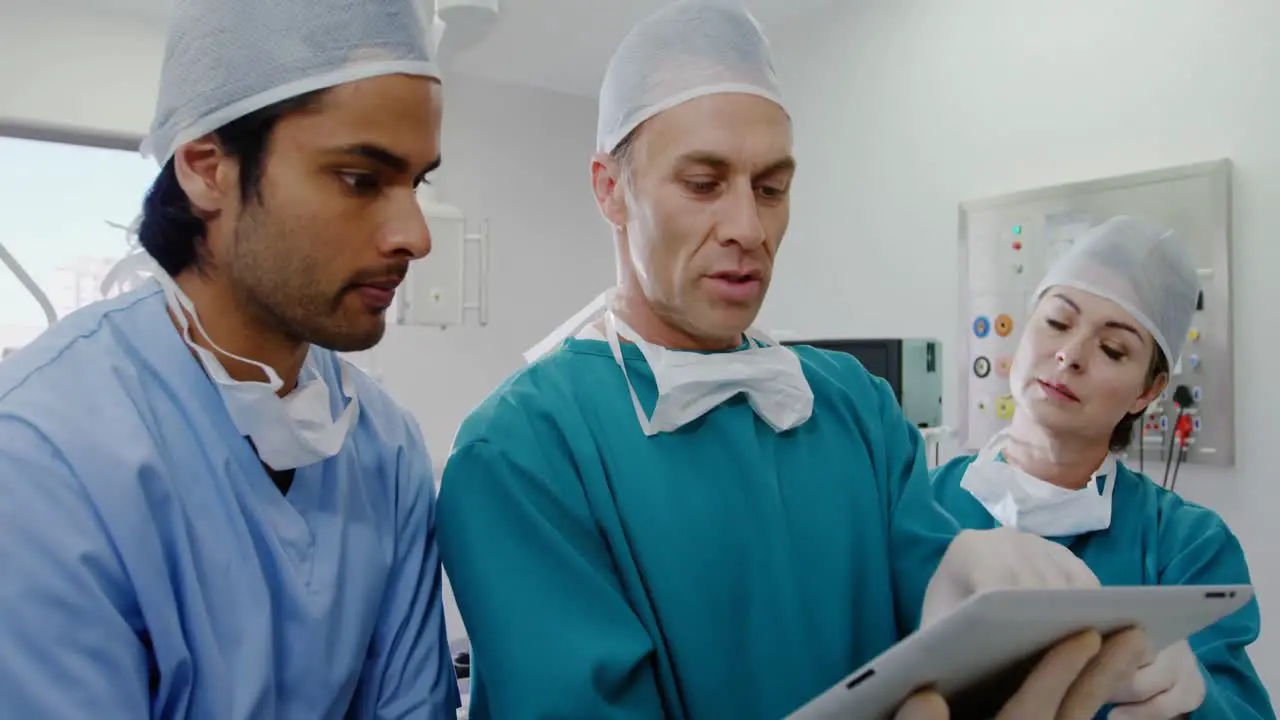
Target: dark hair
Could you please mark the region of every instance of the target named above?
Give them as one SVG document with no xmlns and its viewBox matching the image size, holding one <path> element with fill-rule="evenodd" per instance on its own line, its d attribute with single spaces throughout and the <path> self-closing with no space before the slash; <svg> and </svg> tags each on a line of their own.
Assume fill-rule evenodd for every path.
<svg viewBox="0 0 1280 720">
<path fill-rule="evenodd" d="M 1145 408 L 1142 412 L 1127 414 L 1114 428 L 1110 438 L 1109 449 L 1114 452 L 1119 452 L 1127 448 L 1133 441 L 1134 429 L 1138 422 L 1145 414 Z M 1169 372 L 1169 362 L 1161 348 L 1157 346 L 1153 351 L 1147 371 L 1144 390 L 1149 390 L 1160 376 Z"/>
<path fill-rule="evenodd" d="M 174 159 L 170 158 L 146 194 L 143 204 L 143 216 L 139 231 L 139 240 L 142 246 L 171 277 L 187 269 L 201 267 L 202 251 L 200 243 L 206 232 L 205 221 L 194 213 L 189 199 L 177 179 Z M 288 115 L 312 109 L 323 91 L 316 91 L 275 103 L 231 122 L 214 132 L 214 139 L 225 154 L 238 158 L 240 165 L 239 183 L 242 200 L 247 201 L 259 195 L 263 173 L 263 162 L 271 134 L 278 122 Z"/>
</svg>

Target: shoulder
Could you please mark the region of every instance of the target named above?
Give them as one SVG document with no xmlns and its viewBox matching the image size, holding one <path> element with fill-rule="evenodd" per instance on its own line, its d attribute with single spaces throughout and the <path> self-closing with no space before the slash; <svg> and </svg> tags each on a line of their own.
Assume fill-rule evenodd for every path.
<svg viewBox="0 0 1280 720">
<path fill-rule="evenodd" d="M 1145 475 L 1117 463 L 1117 503 L 1124 502 L 1128 507 L 1118 507 L 1117 511 L 1126 515 L 1142 514 L 1147 522 L 1154 523 L 1159 551 L 1159 573 L 1166 582 L 1200 577 L 1207 582 L 1221 581 L 1201 575 L 1205 572 L 1217 572 L 1209 566 L 1231 567 L 1248 574 L 1242 546 L 1224 518 L 1214 510 L 1186 499 L 1174 492 L 1161 487 Z"/>
<path fill-rule="evenodd" d="M 1117 493 L 1122 493 L 1126 502 L 1139 506 L 1135 511 L 1149 514 L 1161 529 L 1185 528 L 1211 534 L 1230 532 L 1225 520 L 1216 512 L 1202 505 L 1187 500 L 1175 492 L 1162 487 L 1145 474 L 1137 471 L 1118 461 L 1117 466 Z"/>
<path fill-rule="evenodd" d="M 140 290 L 106 301 L 95 303 L 65 317 L 37 339 L 0 363 L 0 416 L 30 428 L 60 453 L 64 461 L 73 468 L 81 464 L 81 454 L 92 455 L 95 474 L 113 459 L 139 449 L 137 441 L 124 448 L 118 441 L 145 423 L 138 409 L 138 396 L 145 391 L 158 392 L 140 377 L 138 363 L 147 359 L 147 342 L 131 331 L 132 325 L 152 325 L 163 313 L 163 300 L 152 292 Z M 10 443 L 0 445 L 0 456 L 11 455 L 21 449 Z"/>
<path fill-rule="evenodd" d="M 92 304 L 65 317 L 31 343 L 0 362 L 0 407 L 10 410 L 30 403 L 33 398 L 45 397 L 58 388 L 72 387 L 83 378 L 101 381 L 114 375 L 116 362 L 123 353 L 121 323 L 164 304 L 154 292 L 139 290 L 113 299 Z"/>
<path fill-rule="evenodd" d="M 487 396 L 467 417 L 461 425 L 455 443 L 455 448 L 469 443 L 499 440 L 506 444 L 513 440 L 537 436 L 581 417 L 584 405 L 604 397 L 603 393 L 622 387 L 622 375 L 606 344 L 598 341 L 570 339 L 556 351 L 514 372 Z"/>
</svg>

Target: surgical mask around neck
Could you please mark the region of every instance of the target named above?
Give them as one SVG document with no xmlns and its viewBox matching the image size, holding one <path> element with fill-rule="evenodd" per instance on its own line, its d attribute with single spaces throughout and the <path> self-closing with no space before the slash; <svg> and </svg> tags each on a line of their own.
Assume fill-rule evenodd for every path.
<svg viewBox="0 0 1280 720">
<path fill-rule="evenodd" d="M 647 436 L 674 431 L 700 417 L 735 395 L 745 392 L 754 411 L 778 433 L 802 425 L 812 415 L 814 398 L 798 357 L 792 350 L 776 343 L 753 329 L 747 332 L 748 348 L 732 352 L 704 353 L 671 350 L 647 343 L 610 310 L 605 315 L 606 337 L 618 365 L 622 369 L 641 428 Z M 629 377 L 619 338 L 620 331 L 640 350 L 653 374 L 658 396 L 652 417 L 646 415 Z"/>
<path fill-rule="evenodd" d="M 1072 537 L 1109 528 L 1112 515 L 1112 504 L 1117 466 L 1114 457 L 1109 454 L 1084 488 L 1073 490 L 1060 487 L 1039 479 L 1006 462 L 1000 453 L 1008 442 L 1007 430 L 996 435 L 969 465 L 960 484 L 1002 525 L 1045 537 Z"/>
<path fill-rule="evenodd" d="M 359 402 L 349 381 L 346 363 L 342 364 L 340 381 L 347 404 L 336 419 L 332 417 L 329 389 L 320 374 L 309 364 L 304 367 L 295 389 L 284 397 L 278 396 L 284 382 L 272 367 L 228 352 L 218 347 L 202 326 L 194 304 L 165 272 L 157 268 L 154 274 L 164 292 L 166 303 L 177 323 L 183 340 L 196 356 L 217 388 L 234 423 L 241 434 L 251 439 L 261 461 L 273 470 L 281 471 L 304 467 L 338 455 L 359 414 Z M 214 353 L 194 341 L 191 331 L 191 324 L 218 353 L 262 370 L 268 381 L 240 381 L 233 379 Z"/>
</svg>

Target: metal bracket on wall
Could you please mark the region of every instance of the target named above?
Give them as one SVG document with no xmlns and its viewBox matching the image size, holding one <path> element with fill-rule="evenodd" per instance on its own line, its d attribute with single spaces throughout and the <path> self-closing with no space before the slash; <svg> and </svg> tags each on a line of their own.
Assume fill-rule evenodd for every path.
<svg viewBox="0 0 1280 720">
<path fill-rule="evenodd" d="M 490 244 L 489 223 L 487 219 L 481 222 L 478 232 L 466 234 L 464 238 L 464 244 L 475 244 L 477 248 L 478 265 L 477 280 L 478 289 L 476 301 L 471 303 L 463 303 L 463 310 L 477 310 L 479 325 L 483 327 L 488 324 L 489 310 L 489 252 Z"/>
</svg>

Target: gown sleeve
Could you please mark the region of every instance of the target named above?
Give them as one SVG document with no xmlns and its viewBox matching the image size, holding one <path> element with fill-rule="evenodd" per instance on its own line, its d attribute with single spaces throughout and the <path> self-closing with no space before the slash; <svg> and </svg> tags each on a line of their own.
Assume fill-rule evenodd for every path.
<svg viewBox="0 0 1280 720">
<path fill-rule="evenodd" d="M 591 718 L 595 720 L 656 718 L 664 716 L 652 659 L 654 649 L 648 634 L 626 600 L 605 541 L 596 528 L 574 465 L 553 441 L 539 448 L 530 432 L 507 426 L 501 448 L 485 440 L 475 440 L 456 447 L 444 470 L 440 502 L 440 540 L 443 559 L 473 648 L 470 718 Z"/>
<path fill-rule="evenodd" d="M 458 688 L 449 649 L 442 600 L 442 575 L 435 531 L 435 491 L 431 462 L 416 424 L 406 421 L 408 442 L 401 449 L 397 463 L 397 536 L 391 574 L 353 707 L 354 717 L 363 720 L 435 720 L 455 718 L 459 702 Z"/>
<path fill-rule="evenodd" d="M 148 657 L 137 626 L 140 622 L 134 591 L 112 541 L 80 479 L 46 438 L 27 422 L 0 414 L 0 649 L 0 718 L 60 718 L 93 717 L 144 718 L 151 715 Z"/>
<path fill-rule="evenodd" d="M 961 530 L 959 524 L 935 499 L 925 454 L 923 439 L 918 429 L 906 420 L 889 385 L 882 378 L 875 378 L 880 424 L 883 433 L 882 464 L 889 502 L 890 543 L 896 612 L 900 637 L 905 637 L 919 626 L 926 589 L 950 543 Z"/>
<path fill-rule="evenodd" d="M 1244 607 L 1191 637 L 1189 642 L 1199 662 L 1205 678 L 1207 694 L 1202 706 L 1190 716 L 1195 720 L 1275 720 L 1276 716 L 1267 691 L 1248 657 L 1247 649 L 1259 636 L 1261 619 L 1258 601 L 1255 597 Z M 1217 515 L 1206 509 L 1177 501 L 1178 507 L 1167 509 L 1159 533 L 1160 558 L 1170 558 L 1160 569 L 1159 584 L 1167 585 L 1251 584 L 1250 574 L 1243 550 L 1237 538 Z"/>
</svg>

